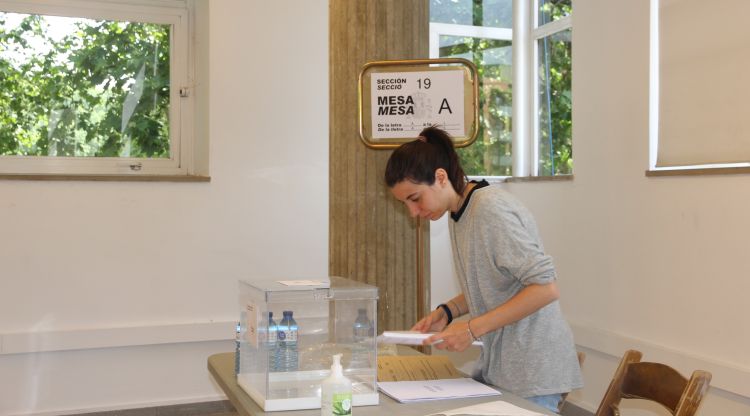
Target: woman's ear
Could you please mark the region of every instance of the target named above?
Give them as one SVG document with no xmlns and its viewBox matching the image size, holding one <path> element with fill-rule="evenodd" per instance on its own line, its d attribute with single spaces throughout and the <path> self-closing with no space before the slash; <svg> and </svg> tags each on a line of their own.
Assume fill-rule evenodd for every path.
<svg viewBox="0 0 750 416">
<path fill-rule="evenodd" d="M 442 168 L 438 168 L 435 172 L 435 182 L 436 182 L 440 185 L 445 185 L 445 184 L 450 182 L 448 178 L 448 175 L 446 171 Z"/>
</svg>

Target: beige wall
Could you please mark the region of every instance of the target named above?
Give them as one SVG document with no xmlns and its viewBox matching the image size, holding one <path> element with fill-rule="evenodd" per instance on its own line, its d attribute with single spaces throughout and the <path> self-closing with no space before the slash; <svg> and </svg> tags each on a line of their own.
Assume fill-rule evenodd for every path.
<svg viewBox="0 0 750 416">
<path fill-rule="evenodd" d="M 745 416 L 750 414 L 750 337 L 746 297 L 750 290 L 750 260 L 747 239 L 750 223 L 747 208 L 750 204 L 750 175 L 695 177 L 646 178 L 644 172 L 648 167 L 649 1 L 576 0 L 574 4 L 574 136 L 575 178 L 572 182 L 520 183 L 502 185 L 524 200 L 537 217 L 547 250 L 554 256 L 559 274 L 563 309 L 574 329 L 577 342 L 588 354 L 584 369 L 586 388 L 571 395 L 570 401 L 594 411 L 611 378 L 620 355 L 629 347 L 642 348 L 646 358 L 670 363 L 686 373 L 700 367 L 714 372 L 712 387 L 700 415 Z M 433 264 L 433 288 L 442 286 L 436 280 L 438 267 Z M 690 100 L 689 90 L 704 85 L 686 85 L 685 100 Z M 703 108 L 704 116 L 710 117 L 712 108 Z"/>
<path fill-rule="evenodd" d="M 210 41 L 210 54 L 201 59 L 202 78 L 199 93 L 208 93 L 211 183 L 0 182 L 0 415 L 27 414 L 56 414 L 224 399 L 205 369 L 209 354 L 232 350 L 237 311 L 237 279 L 255 276 L 295 277 L 328 275 L 328 4 L 327 0 L 284 2 L 225 0 L 210 2 L 210 37 L 199 36 L 202 49 Z"/>
</svg>

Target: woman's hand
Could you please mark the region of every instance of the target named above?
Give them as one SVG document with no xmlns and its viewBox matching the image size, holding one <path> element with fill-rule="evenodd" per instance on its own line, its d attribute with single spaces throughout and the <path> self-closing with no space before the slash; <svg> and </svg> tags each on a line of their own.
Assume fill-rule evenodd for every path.
<svg viewBox="0 0 750 416">
<path fill-rule="evenodd" d="M 473 339 L 469 331 L 468 321 L 460 321 L 459 322 L 455 322 L 442 331 L 424 340 L 422 345 L 431 345 L 438 349 L 456 352 L 462 352 L 472 345 Z"/>
<path fill-rule="evenodd" d="M 416 323 L 411 329 L 413 331 L 418 331 L 422 333 L 431 332 L 435 332 L 443 330 L 447 324 L 447 317 L 445 313 L 441 308 L 437 308 L 428 315 Z"/>
</svg>

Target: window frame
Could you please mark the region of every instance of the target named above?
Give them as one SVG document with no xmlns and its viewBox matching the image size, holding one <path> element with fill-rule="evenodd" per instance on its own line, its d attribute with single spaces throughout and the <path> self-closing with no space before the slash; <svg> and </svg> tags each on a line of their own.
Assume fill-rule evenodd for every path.
<svg viewBox="0 0 750 416">
<path fill-rule="evenodd" d="M 513 29 L 429 22 L 429 58 L 439 58 L 439 39 L 441 35 L 474 37 L 498 40 L 508 40 L 512 41 L 513 59 L 513 88 L 512 92 L 513 118 L 512 141 L 513 177 L 539 176 L 539 114 L 538 40 L 572 28 L 572 14 L 540 26 L 538 24 L 539 0 L 513 0 Z M 477 177 L 497 180 L 507 178 L 502 176 L 477 175 Z M 572 175 L 555 175 L 551 177 L 571 177 Z"/>
<path fill-rule="evenodd" d="M 572 14 L 563 17 L 539 26 L 539 0 L 534 0 L 532 17 L 533 21 L 530 32 L 530 42 L 531 50 L 530 55 L 532 59 L 530 70 L 531 72 L 530 77 L 533 91 L 531 95 L 532 101 L 531 121 L 532 125 L 532 150 L 530 166 L 531 176 L 539 176 L 540 145 L 539 110 L 541 106 L 540 98 L 539 49 L 539 41 L 546 38 L 550 38 L 556 34 L 572 28 Z M 564 176 L 566 175 L 552 175 L 550 176 Z"/>
<path fill-rule="evenodd" d="M 99 157 L 7 156 L 0 156 L 0 175 L 27 175 L 74 176 L 78 175 L 153 176 L 184 176 L 195 175 L 195 166 L 193 162 L 194 132 L 193 118 L 195 103 L 193 88 L 195 76 L 194 51 L 194 0 L 31 0 L 0 0 L 0 9 L 4 12 L 51 15 L 108 20 L 119 20 L 170 25 L 170 106 L 169 110 L 170 128 L 170 157 L 157 159 L 126 157 Z"/>
</svg>

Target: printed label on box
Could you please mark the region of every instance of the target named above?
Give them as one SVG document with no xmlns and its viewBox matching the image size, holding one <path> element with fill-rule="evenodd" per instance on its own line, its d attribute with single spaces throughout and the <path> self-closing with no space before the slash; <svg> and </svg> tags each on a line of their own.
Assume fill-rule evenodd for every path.
<svg viewBox="0 0 750 416">
<path fill-rule="evenodd" d="M 259 317 L 258 310 L 255 304 L 250 302 L 245 305 L 245 310 L 247 322 L 247 329 L 245 335 L 246 341 L 250 343 L 254 348 L 258 348 L 258 325 Z"/>
</svg>

